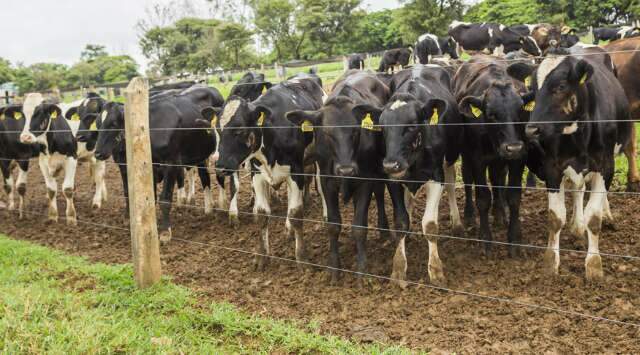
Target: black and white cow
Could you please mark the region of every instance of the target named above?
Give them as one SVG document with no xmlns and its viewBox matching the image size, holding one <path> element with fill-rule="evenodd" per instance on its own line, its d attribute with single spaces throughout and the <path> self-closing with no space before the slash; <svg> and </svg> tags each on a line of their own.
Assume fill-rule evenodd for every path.
<svg viewBox="0 0 640 355">
<path fill-rule="evenodd" d="M 273 86 L 263 95 L 253 102 L 237 97 L 229 98 L 223 109 L 211 108 L 203 109 L 203 116 L 210 121 L 220 139 L 216 171 L 231 175 L 238 171 L 245 162 L 251 162 L 253 168 L 257 172 L 253 175 L 252 182 L 255 198 L 253 211 L 261 229 L 261 240 L 257 248 L 256 266 L 260 269 L 265 268 L 270 253 L 268 225 L 271 213 L 270 196 L 271 187 L 277 187 L 283 183 L 287 184 L 288 206 L 286 226 L 290 236 L 295 237 L 295 255 L 297 260 L 301 261 L 305 260 L 305 245 L 303 235 L 303 220 L 304 156 L 306 147 L 311 143 L 312 135 L 304 132 L 285 118 L 285 114 L 290 111 L 299 110 L 316 110 L 321 107 L 324 95 L 322 88 L 316 81 L 308 78 L 295 78 Z"/>
<path fill-rule="evenodd" d="M 0 108 L 0 170 L 2 174 L 4 189 L 7 195 L 7 208 L 11 211 L 15 209 L 15 203 L 14 196 L 16 189 L 19 197 L 18 211 L 20 220 L 23 218 L 24 208 L 24 199 L 26 192 L 28 170 L 30 159 L 37 157 L 39 153 L 38 147 L 31 145 L 20 143 L 20 134 L 24 130 L 25 120 L 22 105 L 11 105 L 6 107 Z M 14 164 L 18 166 L 18 174 L 16 181 L 13 176 Z"/>
<path fill-rule="evenodd" d="M 385 51 L 381 60 L 378 72 L 384 73 L 388 73 L 389 71 L 394 72 L 401 70 L 409 64 L 413 50 L 410 48 L 397 48 Z"/>
<path fill-rule="evenodd" d="M 26 120 L 20 139 L 20 143 L 33 145 L 39 149 L 39 167 L 44 178 L 48 193 L 48 220 L 58 222 L 57 194 L 58 186 L 56 178 L 60 170 L 64 170 L 64 180 L 62 186 L 63 193 L 66 200 L 66 222 L 70 225 L 77 225 L 77 217 L 74 203 L 75 183 L 75 177 L 78 160 L 78 145 L 69 123 L 65 118 L 62 110 L 58 105 L 45 101 L 41 94 L 27 94 L 22 110 Z"/>
<path fill-rule="evenodd" d="M 580 38 L 577 33 L 577 30 L 573 28 L 566 26 L 565 25 L 562 29 L 561 36 L 560 48 L 570 48 L 574 46 L 580 42 Z"/>
<path fill-rule="evenodd" d="M 634 25 L 630 26 L 625 26 L 609 28 L 605 27 L 596 28 L 592 28 L 593 44 L 598 45 L 600 41 L 613 41 L 621 39 L 635 37 L 640 36 L 640 27 Z"/>
<path fill-rule="evenodd" d="M 501 224 L 505 219 L 504 199 L 509 211 L 508 242 L 514 244 L 521 244 L 521 229 L 519 215 L 521 197 L 522 179 L 527 151 L 525 143 L 524 126 L 528 119 L 529 113 L 523 105 L 523 96 L 526 92 L 524 83 L 510 76 L 510 69 L 505 62 L 495 57 L 479 55 L 474 57 L 460 68 L 454 79 L 454 92 L 466 125 L 464 130 L 463 161 L 463 174 L 466 195 L 465 216 L 466 221 L 472 221 L 474 210 L 471 201 L 472 192 L 471 183 L 475 184 L 476 204 L 480 218 L 480 238 L 489 242 L 485 243 L 485 251 L 489 252 L 491 248 L 492 234 L 489 223 L 489 210 L 492 204 L 491 192 L 493 192 L 493 211 L 497 224 Z M 513 257 L 520 250 L 512 244 L 508 250 Z M 494 189 L 490 192 L 487 182 L 487 169 Z M 508 170 L 508 183 L 505 182 Z M 497 188 L 502 186 L 509 186 L 506 188 Z"/>
<path fill-rule="evenodd" d="M 205 107 L 221 107 L 224 99 L 216 89 L 198 85 L 191 87 L 180 94 L 149 99 L 150 138 L 155 184 L 163 182 L 163 187 L 159 200 L 162 215 L 159 227 L 160 240 L 164 243 L 171 241 L 171 232 L 170 213 L 174 186 L 182 173 L 184 165 L 197 166 L 199 175 L 204 188 L 205 213 L 210 213 L 212 208 L 210 177 L 204 163 L 215 150 L 215 136 L 202 128 L 201 110 Z M 110 102 L 105 105 L 100 117 L 98 127 L 99 131 L 95 155 L 98 160 L 106 160 L 112 156 L 120 168 L 125 196 L 128 197 L 128 190 L 126 164 L 126 143 L 124 137 L 124 105 Z"/>
<path fill-rule="evenodd" d="M 261 73 L 251 72 L 247 72 L 232 88 L 228 97 L 237 96 L 250 101 L 254 101 L 267 91 L 273 84 L 265 80 L 265 75 Z"/>
<path fill-rule="evenodd" d="M 439 224 L 438 219 L 439 204 L 443 190 L 447 190 L 453 234 L 458 236 L 464 233 L 455 195 L 456 171 L 454 164 L 460 157 L 463 138 L 462 119 L 458 110 L 456 101 L 451 92 L 451 77 L 445 69 L 434 65 L 417 65 L 411 69 L 395 75 L 392 84 L 394 92 L 388 104 L 382 108 L 360 106 L 355 109 L 362 118 L 370 114 L 375 124 L 380 124 L 384 140 L 384 152 L 383 167 L 385 172 L 391 179 L 399 181 L 403 187 L 389 184 L 393 203 L 396 227 L 403 231 L 410 231 L 414 201 L 419 189 L 426 184 L 427 195 L 425 211 L 422 220 L 422 231 L 429 243 L 428 272 L 431 282 L 440 283 L 445 282 L 444 269 L 438 251 Z M 396 237 L 397 244 L 393 264 L 392 279 L 399 280 L 401 286 L 406 278 L 407 262 L 405 240 L 408 234 L 404 233 Z"/>
<path fill-rule="evenodd" d="M 585 262 L 587 280 L 594 280 L 603 278 L 602 263 L 599 248 L 602 220 L 612 218 L 607 196 L 614 174 L 614 156 L 630 143 L 631 126 L 628 100 L 621 85 L 614 75 L 613 70 L 591 54 L 595 52 L 603 56 L 609 56 L 600 48 L 575 48 L 570 51 L 571 56 L 555 56 L 544 60 L 532 75 L 533 95 L 528 95 L 529 106 L 535 106 L 526 129 L 526 136 L 539 147 L 539 159 L 532 166 L 538 176 L 547 183 L 549 204 L 549 241 L 545 259 L 546 268 L 554 274 L 558 273 L 560 261 L 560 232 L 566 221 L 566 210 L 564 198 L 565 187 L 572 188 L 574 197 L 574 212 L 572 229 L 583 237 L 586 228 L 588 240 L 588 252 Z M 528 77 L 534 68 L 521 64 L 520 77 Z M 590 185 L 590 196 L 587 205 L 583 206 L 583 197 L 586 183 Z"/>
<path fill-rule="evenodd" d="M 452 37 L 439 37 L 435 35 L 426 33 L 419 37 L 415 45 L 415 62 L 419 64 L 429 64 L 434 56 L 447 56 L 453 59 L 459 59 L 459 54 L 458 52 L 459 46 Z"/>
<path fill-rule="evenodd" d="M 502 25 L 493 23 L 469 23 L 454 21 L 449 27 L 448 33 L 460 46 L 459 52 L 466 51 L 479 52 L 487 52 L 494 55 L 499 56 L 522 49 L 527 53 L 537 57 L 543 54 L 534 38 L 530 36 L 523 36 Z"/>
<path fill-rule="evenodd" d="M 375 74 L 351 69 L 334 85 L 331 95 L 320 110 L 301 110 L 289 112 L 286 117 L 304 131 L 312 132 L 314 139 L 314 154 L 316 161 L 319 191 L 322 198 L 324 219 L 327 223 L 330 253 L 328 265 L 335 269 L 331 270 L 332 283 L 337 282 L 341 265 L 339 255 L 339 238 L 342 222 L 340 211 L 340 195 L 341 189 L 345 201 L 354 200 L 354 214 L 351 232 L 357 246 L 357 272 L 366 273 L 366 242 L 369 210 L 372 194 L 376 196 L 378 215 L 378 226 L 381 231 L 388 231 L 389 227 L 386 216 L 384 203 L 385 183 L 380 180 L 384 178 L 381 159 L 376 158 L 382 155 L 382 134 L 364 117 L 353 111 L 358 105 L 383 106 L 389 98 L 389 88 L 376 78 Z"/>
<path fill-rule="evenodd" d="M 348 69 L 350 70 L 354 69 L 359 70 L 363 70 L 366 68 L 365 63 L 365 56 L 362 54 L 352 54 L 347 58 L 348 64 Z"/>
<path fill-rule="evenodd" d="M 171 90 L 178 90 L 182 91 L 198 84 L 194 81 L 184 81 L 180 82 L 158 85 L 153 87 L 149 89 L 150 96 L 163 92 Z"/>
</svg>

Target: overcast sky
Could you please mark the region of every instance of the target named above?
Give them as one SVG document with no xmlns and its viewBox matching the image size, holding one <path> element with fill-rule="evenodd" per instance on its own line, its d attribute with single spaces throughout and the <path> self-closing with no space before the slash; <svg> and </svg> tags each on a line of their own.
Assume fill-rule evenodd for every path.
<svg viewBox="0 0 640 355">
<path fill-rule="evenodd" d="M 159 0 L 29 0 L 3 0 L 4 4 L 0 10 L 0 32 L 4 37 L 0 46 L 0 56 L 14 63 L 22 62 L 28 65 L 39 62 L 54 62 L 70 65 L 77 62 L 84 45 L 89 43 L 105 45 L 111 54 L 130 54 L 145 68 L 145 60 L 140 51 L 135 26 L 138 20 L 145 16 L 145 7 Z M 374 10 L 397 7 L 397 0 L 364 0 L 365 6 Z"/>
</svg>

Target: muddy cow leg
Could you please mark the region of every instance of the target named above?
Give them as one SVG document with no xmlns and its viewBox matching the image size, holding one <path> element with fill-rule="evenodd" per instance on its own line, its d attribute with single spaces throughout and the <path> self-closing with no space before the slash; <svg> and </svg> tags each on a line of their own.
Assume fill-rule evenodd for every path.
<svg viewBox="0 0 640 355">
<path fill-rule="evenodd" d="M 232 227 L 237 228 L 239 227 L 239 217 L 238 196 L 240 189 L 240 177 L 239 172 L 234 172 L 230 179 L 231 199 L 229 205 L 229 222 Z M 267 192 L 271 190 L 267 190 Z"/>
<path fill-rule="evenodd" d="M 340 212 L 339 189 L 340 183 L 339 179 L 320 177 L 319 190 L 323 204 L 326 208 L 325 217 L 327 232 L 329 239 L 329 261 L 331 280 L 331 284 L 335 285 L 339 280 L 341 265 L 339 254 L 339 238 L 342 227 L 342 221 Z"/>
<path fill-rule="evenodd" d="M 202 179 L 200 172 L 200 167 L 204 167 L 204 163 L 199 163 L 196 167 L 187 171 L 187 176 L 186 176 L 188 184 L 187 188 L 187 192 L 186 203 L 191 205 L 194 202 L 195 196 L 196 176 L 198 176 Z"/>
<path fill-rule="evenodd" d="M 19 167 L 17 183 L 17 188 L 19 199 L 19 203 L 18 207 L 19 211 L 19 219 L 23 218 L 26 191 L 28 172 L 29 165 L 29 161 L 25 160 L 18 163 Z"/>
<path fill-rule="evenodd" d="M 205 162 L 200 162 L 197 167 L 197 173 L 203 187 L 204 201 L 204 213 L 208 215 L 212 213 L 213 205 L 213 198 L 211 188 L 211 179 Z M 190 200 L 193 201 L 193 198 Z"/>
<path fill-rule="evenodd" d="M 127 168 L 126 164 L 119 164 L 118 168 L 121 176 L 122 183 L 124 195 L 126 207 L 125 212 L 125 217 L 129 217 L 129 200 L 128 181 Z M 155 190 L 155 184 L 154 186 L 154 192 Z"/>
<path fill-rule="evenodd" d="M 480 229 L 479 238 L 483 241 L 485 253 L 490 254 L 492 247 L 492 234 L 489 221 L 489 211 L 491 206 L 492 198 L 490 190 L 487 186 L 486 174 L 487 166 L 481 162 L 473 162 L 473 179 L 476 184 L 475 188 L 476 192 L 476 204 L 480 218 Z"/>
<path fill-rule="evenodd" d="M 405 203 L 405 189 L 400 183 L 388 183 L 388 188 L 393 206 L 394 220 L 394 227 L 396 231 L 394 234 L 395 252 L 393 259 L 393 264 L 391 278 L 391 282 L 403 288 L 407 287 L 406 277 L 407 267 L 406 240 L 410 226 L 410 218 Z"/>
<path fill-rule="evenodd" d="M 561 182 L 558 191 L 550 191 L 548 194 L 548 214 L 548 246 L 544 258 L 545 269 L 552 274 L 558 274 L 560 261 L 560 256 L 559 252 L 560 244 L 560 233 L 566 222 L 566 214 L 564 182 Z"/>
<path fill-rule="evenodd" d="M 42 153 L 39 157 L 39 166 L 45 182 L 47 188 L 48 200 L 48 220 L 54 222 L 58 222 L 57 195 L 57 182 L 50 172 L 49 167 L 49 155 Z"/>
<path fill-rule="evenodd" d="M 177 203 L 179 207 L 184 206 L 187 198 L 185 187 L 185 169 L 184 168 L 180 168 L 176 178 L 177 186 Z M 187 170 L 186 174 L 190 174 Z"/>
<path fill-rule="evenodd" d="M 445 189 L 447 193 L 448 203 L 449 201 L 450 221 L 452 230 L 452 234 L 457 237 L 462 237 L 464 234 L 464 227 L 461 221 L 460 214 L 457 203 L 456 196 L 456 169 L 455 164 L 448 164 L 445 160 L 444 164 L 445 184 Z"/>
<path fill-rule="evenodd" d="M 106 165 L 104 161 L 99 161 L 92 157 L 90 163 L 93 167 L 95 188 L 95 193 L 92 202 L 92 207 L 96 209 L 100 209 L 102 207 L 102 203 L 107 201 L 107 192 L 106 183 L 104 179 L 105 175 Z"/>
<path fill-rule="evenodd" d="M 362 274 L 367 272 L 367 266 L 366 243 L 368 228 L 368 213 L 373 191 L 373 183 L 368 182 L 364 183 L 360 183 L 354 196 L 354 216 L 352 228 L 352 237 L 355 239 L 357 252 L 357 266 L 356 271 Z"/>
<path fill-rule="evenodd" d="M 385 184 L 382 182 L 374 183 L 374 193 L 376 202 L 377 212 L 377 219 L 378 233 L 381 239 L 389 239 L 390 237 L 389 225 L 387 216 L 385 208 Z"/>
<path fill-rule="evenodd" d="M 603 278 L 602 260 L 599 251 L 599 239 L 602 225 L 603 213 L 607 191 L 602 173 L 596 172 L 589 176 L 591 190 L 588 203 L 585 209 L 585 219 L 587 223 L 588 249 L 588 253 L 585 260 L 586 276 L 587 280 L 599 280 Z"/>
<path fill-rule="evenodd" d="M 422 231 L 428 242 L 429 247 L 428 266 L 428 272 L 431 282 L 435 284 L 443 284 L 446 280 L 444 274 L 444 268 L 438 253 L 438 247 L 439 229 L 438 216 L 439 204 L 443 190 L 443 186 L 440 182 L 430 181 L 426 185 L 426 189 L 427 197 L 425 211 L 422 221 Z"/>
<path fill-rule="evenodd" d="M 2 173 L 4 185 L 4 189 L 8 199 L 7 203 L 7 207 L 9 211 L 15 210 L 14 187 L 14 180 L 12 176 L 10 167 L 11 161 L 7 160 L 2 160 L 0 163 L 0 169 Z"/>
<path fill-rule="evenodd" d="M 167 243 L 171 241 L 172 235 L 170 216 L 174 188 L 179 175 L 184 169 L 177 167 L 167 167 L 164 169 L 163 186 L 160 198 L 161 219 L 159 229 L 160 243 Z"/>
<path fill-rule="evenodd" d="M 521 247 L 516 245 L 522 244 L 522 237 L 520 217 L 520 208 L 522 192 L 522 179 L 524 168 L 524 164 L 521 162 L 511 162 L 509 165 L 508 189 L 505 191 L 507 203 L 509 208 L 509 224 L 507 237 L 510 244 L 509 249 L 509 254 L 512 258 L 521 254 Z"/>
<path fill-rule="evenodd" d="M 76 211 L 74 203 L 75 182 L 75 178 L 77 166 L 77 160 L 73 157 L 67 157 L 65 160 L 64 171 L 65 175 L 63 185 L 63 193 L 65 197 L 66 201 L 66 220 L 68 225 L 77 225 L 77 220 Z"/>
<path fill-rule="evenodd" d="M 260 233 L 261 239 L 256 249 L 256 257 L 255 262 L 256 268 L 260 271 L 264 271 L 268 262 L 270 253 L 269 236 L 269 217 L 271 213 L 269 198 L 269 193 L 270 185 L 263 175 L 264 174 L 259 173 L 253 176 L 252 184 L 254 192 L 255 198 L 253 210 L 256 222 L 259 226 L 261 230 Z"/>
<path fill-rule="evenodd" d="M 640 175 L 638 171 L 637 160 L 637 149 L 636 130 L 636 126 L 634 123 L 631 127 L 631 141 L 625 149 L 624 152 L 629 164 L 627 190 L 633 192 L 640 192 Z"/>
<path fill-rule="evenodd" d="M 299 269 L 303 269 L 304 265 L 299 262 L 307 262 L 307 250 L 303 232 L 303 226 L 304 210 L 303 203 L 304 177 L 298 175 L 293 177 L 289 176 L 287 179 L 288 209 L 286 222 L 287 228 L 295 238 L 295 255 Z"/>
<path fill-rule="evenodd" d="M 463 158 L 462 167 L 462 173 L 464 185 L 465 196 L 464 219 L 464 223 L 466 228 L 472 228 L 475 224 L 475 208 L 473 200 L 473 170 L 471 164 L 467 159 Z"/>
<path fill-rule="evenodd" d="M 505 167 L 502 163 L 498 163 L 489 165 L 489 172 L 491 184 L 492 198 L 492 212 L 494 219 L 494 225 L 498 227 L 502 227 L 506 226 L 505 199 L 506 172 Z"/>
</svg>

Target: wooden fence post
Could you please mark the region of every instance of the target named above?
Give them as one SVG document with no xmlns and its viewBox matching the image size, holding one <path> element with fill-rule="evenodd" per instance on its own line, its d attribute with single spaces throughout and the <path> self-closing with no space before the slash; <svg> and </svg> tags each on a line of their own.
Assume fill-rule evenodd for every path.
<svg viewBox="0 0 640 355">
<path fill-rule="evenodd" d="M 155 203 L 149 127 L 149 104 L 148 83 L 146 79 L 137 76 L 130 83 L 125 92 L 125 130 L 127 165 L 130 217 L 130 227 L 135 281 L 140 288 L 146 288 L 160 281 L 161 273 L 160 256 Z"/>
<path fill-rule="evenodd" d="M 107 100 L 109 101 L 113 101 L 115 99 L 114 90 L 114 89 L 110 87 L 108 88 L 107 89 Z"/>
</svg>

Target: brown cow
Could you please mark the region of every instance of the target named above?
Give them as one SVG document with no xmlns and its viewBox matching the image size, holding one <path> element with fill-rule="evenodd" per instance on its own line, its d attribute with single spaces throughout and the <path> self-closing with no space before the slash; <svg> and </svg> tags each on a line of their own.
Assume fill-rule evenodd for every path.
<svg viewBox="0 0 640 355">
<path fill-rule="evenodd" d="M 544 54 L 551 48 L 556 48 L 559 46 L 561 39 L 561 33 L 560 29 L 556 26 L 551 25 L 543 23 L 538 25 L 532 30 L 531 35 L 534 39 Z"/>
<path fill-rule="evenodd" d="M 640 82 L 637 78 L 638 70 L 640 66 L 640 38 L 636 37 L 612 42 L 604 47 L 610 54 L 617 72 L 617 76 L 623 87 L 630 103 L 630 110 L 632 119 L 636 120 L 640 120 Z M 628 183 L 626 188 L 630 191 L 640 191 L 640 177 L 638 170 L 636 158 L 637 154 L 636 125 L 632 125 L 632 142 L 624 152 L 629 162 Z"/>
</svg>

